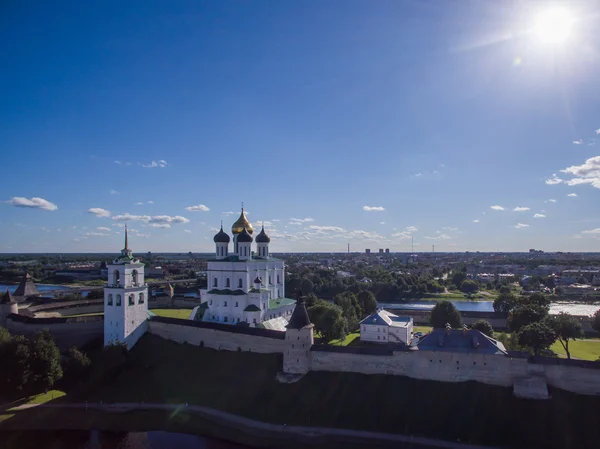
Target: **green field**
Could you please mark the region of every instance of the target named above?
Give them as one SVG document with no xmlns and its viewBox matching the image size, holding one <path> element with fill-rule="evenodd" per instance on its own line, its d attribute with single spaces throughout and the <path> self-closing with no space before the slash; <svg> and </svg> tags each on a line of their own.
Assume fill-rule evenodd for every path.
<svg viewBox="0 0 600 449">
<path fill-rule="evenodd" d="M 582 340 L 570 341 L 569 348 L 572 358 L 595 361 L 600 359 L 600 340 L 597 339 L 593 340 Z M 556 353 L 566 357 L 566 353 L 562 345 L 558 340 L 549 348 Z"/>
<path fill-rule="evenodd" d="M 151 312 L 155 313 L 158 316 L 166 317 L 170 318 L 187 319 L 191 316 L 192 309 L 151 309 Z"/>
<path fill-rule="evenodd" d="M 430 333 L 433 328 L 430 326 L 414 326 L 413 331 L 414 332 L 421 332 L 425 334 Z"/>
<path fill-rule="evenodd" d="M 347 346 L 354 342 L 357 343 L 360 341 L 360 334 L 359 332 L 355 332 L 347 335 L 345 339 L 341 340 L 333 340 L 329 342 L 330 345 L 337 346 Z"/>
</svg>

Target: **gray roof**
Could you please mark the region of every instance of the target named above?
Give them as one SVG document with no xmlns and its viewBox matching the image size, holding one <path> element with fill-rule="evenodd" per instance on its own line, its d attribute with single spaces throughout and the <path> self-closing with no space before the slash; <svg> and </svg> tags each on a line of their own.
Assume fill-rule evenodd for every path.
<svg viewBox="0 0 600 449">
<path fill-rule="evenodd" d="M 16 303 L 16 302 L 9 290 L 7 289 L 5 294 L 0 297 L 0 304 L 11 304 Z"/>
<path fill-rule="evenodd" d="M 288 324 L 286 327 L 290 329 L 301 329 L 311 324 L 305 304 L 304 299 L 301 292 L 299 290 L 296 305 L 291 316 Z"/>
<path fill-rule="evenodd" d="M 406 327 L 412 320 L 412 318 L 408 316 L 398 316 L 384 310 L 378 310 L 364 319 L 358 324 L 363 325 L 374 325 L 385 326 L 402 327 Z"/>
<path fill-rule="evenodd" d="M 418 343 L 419 350 L 424 350 L 446 352 L 477 353 L 504 355 L 508 354 L 503 344 L 494 339 L 487 336 L 478 330 L 470 329 L 465 331 L 457 329 L 446 331 L 445 329 L 437 328 L 422 338 Z"/>
<path fill-rule="evenodd" d="M 26 272 L 18 287 L 13 294 L 16 296 L 29 296 L 39 294 L 39 292 L 36 287 L 30 274 Z"/>
</svg>

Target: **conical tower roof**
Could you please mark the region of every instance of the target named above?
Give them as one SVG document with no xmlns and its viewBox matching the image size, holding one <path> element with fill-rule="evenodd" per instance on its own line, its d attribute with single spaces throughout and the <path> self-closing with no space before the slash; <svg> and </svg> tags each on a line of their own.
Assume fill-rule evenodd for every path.
<svg viewBox="0 0 600 449">
<path fill-rule="evenodd" d="M 7 289 L 5 294 L 0 297 L 0 304 L 12 304 L 16 303 L 16 302 L 13 296 L 8 289 Z"/>
<path fill-rule="evenodd" d="M 287 326 L 285 326 L 289 329 L 294 329 L 298 330 L 308 326 L 312 326 L 309 317 L 304 301 L 304 298 L 301 291 L 298 291 L 297 300 L 294 310 Z"/>
<path fill-rule="evenodd" d="M 40 294 L 36 287 L 30 274 L 26 272 L 14 294 L 14 296 L 23 296 L 25 297 Z"/>
</svg>

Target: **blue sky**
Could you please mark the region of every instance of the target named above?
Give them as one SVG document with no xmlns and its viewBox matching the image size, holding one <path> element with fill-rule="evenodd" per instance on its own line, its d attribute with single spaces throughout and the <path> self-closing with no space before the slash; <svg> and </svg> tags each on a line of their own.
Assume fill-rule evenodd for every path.
<svg viewBox="0 0 600 449">
<path fill-rule="evenodd" d="M 542 43 L 531 31 L 538 13 L 550 6 L 541 2 L 427 1 L 281 1 L 10 2 L 1 6 L 0 142 L 3 179 L 0 201 L 0 252 L 45 252 L 118 251 L 122 246 L 122 227 L 126 221 L 132 230 L 131 245 L 137 251 L 213 251 L 212 238 L 222 219 L 228 229 L 244 203 L 255 226 L 263 220 L 272 239 L 272 251 L 332 251 L 388 248 L 392 251 L 408 251 L 414 235 L 415 249 L 443 251 L 525 251 L 531 248 L 568 251 L 600 251 L 600 13 L 594 1 L 568 2 L 574 21 L 570 38 L 559 44 Z"/>
</svg>

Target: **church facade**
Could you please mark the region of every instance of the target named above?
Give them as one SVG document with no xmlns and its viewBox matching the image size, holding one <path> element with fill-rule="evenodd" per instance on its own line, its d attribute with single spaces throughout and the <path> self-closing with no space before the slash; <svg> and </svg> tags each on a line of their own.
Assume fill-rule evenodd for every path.
<svg viewBox="0 0 600 449">
<path fill-rule="evenodd" d="M 271 256 L 269 249 L 270 240 L 263 227 L 258 235 L 254 238 L 254 229 L 242 209 L 239 219 L 232 226 L 233 239 L 222 229 L 214 236 L 215 248 L 215 258 L 207 262 L 207 288 L 200 291 L 201 303 L 199 312 L 203 311 L 202 321 L 230 324 L 241 324 L 255 327 L 262 323 L 264 327 L 281 328 L 289 321 L 296 301 L 284 297 L 285 287 L 285 269 L 283 261 Z M 252 251 L 252 243 L 256 244 L 256 251 Z M 230 253 L 230 244 L 233 248 Z"/>
</svg>

